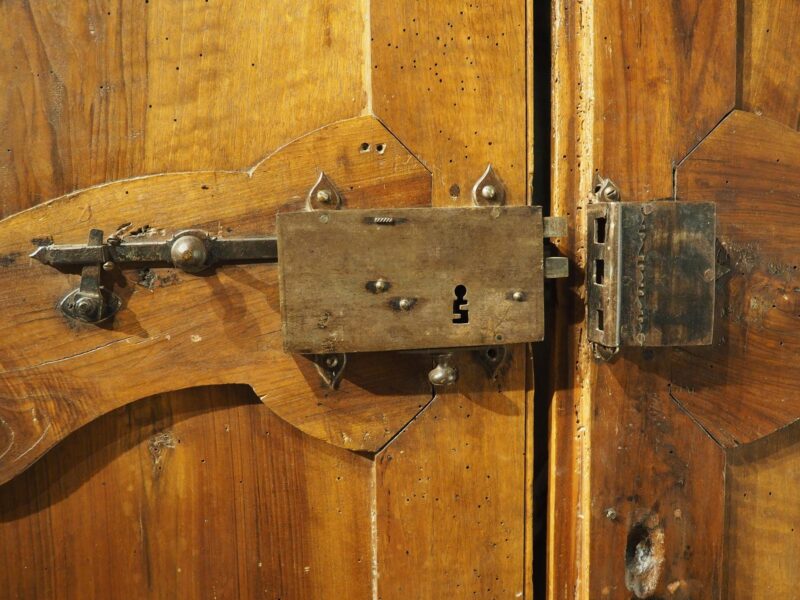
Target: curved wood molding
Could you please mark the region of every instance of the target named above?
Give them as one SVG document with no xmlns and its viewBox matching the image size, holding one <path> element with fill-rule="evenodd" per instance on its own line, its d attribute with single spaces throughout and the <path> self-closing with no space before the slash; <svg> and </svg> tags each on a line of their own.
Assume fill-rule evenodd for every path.
<svg viewBox="0 0 800 600">
<path fill-rule="evenodd" d="M 323 387 L 313 364 L 306 358 L 283 353 L 276 265 L 224 266 L 200 277 L 169 269 L 114 271 L 114 290 L 125 302 L 112 325 L 98 326 L 70 322 L 55 308 L 58 301 L 78 284 L 79 275 L 63 273 L 27 258 L 37 245 L 49 243 L 85 243 L 89 228 L 101 228 L 108 236 L 124 223 L 132 223 L 131 230 L 153 239 L 167 238 L 183 228 L 200 228 L 229 237 L 273 232 L 275 212 L 300 208 L 319 171 L 324 170 L 341 190 L 346 208 L 428 205 L 431 197 L 431 174 L 373 117 L 360 117 L 321 128 L 288 144 L 247 171 L 175 173 L 136 178 L 105 184 L 64 196 L 0 221 L 0 483 L 9 480 L 79 426 L 123 404 L 158 393 L 203 385 L 242 383 L 250 385 L 265 404 L 288 422 L 311 435 L 351 450 L 376 451 L 430 401 L 426 359 L 402 354 L 389 361 L 361 354 L 350 359 L 341 388 L 333 393 Z M 360 151 L 363 142 L 386 147 L 383 153 Z"/>
</svg>

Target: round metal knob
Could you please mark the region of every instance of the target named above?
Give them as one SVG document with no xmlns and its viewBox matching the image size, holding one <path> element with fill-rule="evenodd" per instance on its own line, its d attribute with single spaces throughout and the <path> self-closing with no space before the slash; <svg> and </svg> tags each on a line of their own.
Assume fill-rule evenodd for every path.
<svg viewBox="0 0 800 600">
<path fill-rule="evenodd" d="M 170 253 L 173 264 L 178 268 L 188 272 L 194 272 L 202 270 L 205 267 L 208 256 L 207 249 L 204 240 L 193 235 L 184 235 L 175 240 L 172 245 Z"/>
<path fill-rule="evenodd" d="M 451 385 L 458 380 L 458 369 L 451 364 L 452 355 L 440 355 L 436 366 L 429 373 L 429 380 L 432 385 L 437 386 Z"/>
</svg>

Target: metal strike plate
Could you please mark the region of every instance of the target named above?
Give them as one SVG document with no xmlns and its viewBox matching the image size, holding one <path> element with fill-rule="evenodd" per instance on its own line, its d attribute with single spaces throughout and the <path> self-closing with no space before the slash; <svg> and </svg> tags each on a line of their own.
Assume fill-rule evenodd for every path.
<svg viewBox="0 0 800 600">
<path fill-rule="evenodd" d="M 544 283 L 543 224 L 541 208 L 492 206 L 465 208 L 419 208 L 388 210 L 342 210 L 281 213 L 277 219 L 277 231 L 282 319 L 285 351 L 312 354 L 496 345 L 542 340 L 544 332 L 543 287 Z"/>
<path fill-rule="evenodd" d="M 646 203 L 627 203 L 612 201 L 591 203 L 588 208 L 587 272 L 588 340 L 611 352 L 622 346 L 683 346 L 711 344 L 714 318 L 715 282 L 715 204 L 659 200 Z"/>
</svg>

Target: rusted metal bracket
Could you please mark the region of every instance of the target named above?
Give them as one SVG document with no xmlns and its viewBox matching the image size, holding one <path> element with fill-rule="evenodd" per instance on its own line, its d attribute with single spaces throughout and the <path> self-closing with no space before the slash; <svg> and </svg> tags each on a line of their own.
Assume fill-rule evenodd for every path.
<svg viewBox="0 0 800 600">
<path fill-rule="evenodd" d="M 683 346 L 712 344 L 715 289 L 715 207 L 714 203 L 682 202 L 669 200 L 638 203 L 620 202 L 621 192 L 611 180 L 597 177 L 594 198 L 587 211 L 587 305 L 588 337 L 598 358 L 608 361 L 623 346 Z"/>
</svg>

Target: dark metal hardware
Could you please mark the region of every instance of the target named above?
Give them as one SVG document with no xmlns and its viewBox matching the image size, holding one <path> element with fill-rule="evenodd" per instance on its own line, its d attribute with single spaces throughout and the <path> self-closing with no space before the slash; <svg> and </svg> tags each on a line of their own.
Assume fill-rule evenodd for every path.
<svg viewBox="0 0 800 600">
<path fill-rule="evenodd" d="M 544 257 L 543 238 L 566 235 L 566 219 L 542 216 L 540 207 L 505 207 L 506 189 L 490 164 L 473 187 L 473 208 L 426 208 L 340 211 L 344 200 L 332 181 L 322 172 L 308 192 L 305 211 L 278 214 L 277 235 L 225 238 L 197 229 L 182 230 L 166 241 L 124 237 L 125 226 L 104 240 L 102 230 L 92 229 L 87 244 L 51 245 L 40 247 L 30 256 L 43 264 L 67 271 L 81 268 L 81 286 L 65 295 L 59 306 L 64 315 L 90 324 L 109 320 L 121 309 L 122 301 L 112 291 L 111 280 L 103 281 L 104 271 L 143 267 L 172 267 L 194 274 L 225 264 L 277 262 L 280 247 L 280 286 L 285 350 L 311 356 L 325 386 L 335 391 L 347 364 L 347 352 L 420 349 L 438 356 L 438 364 L 428 377 L 435 386 L 455 383 L 459 374 L 451 362 L 452 349 L 465 348 L 475 352 L 491 378 L 495 378 L 508 355 L 505 344 L 540 340 L 544 334 L 543 279 L 567 276 L 568 263 L 564 257 Z M 453 318 L 454 298 L 459 307 L 459 318 Z"/>
<path fill-rule="evenodd" d="M 715 204 L 665 200 L 640 203 L 620 203 L 620 192 L 611 180 L 598 178 L 595 189 L 595 199 L 587 209 L 587 304 L 588 338 L 599 358 L 609 359 L 623 346 L 683 346 L 712 344 L 715 289 Z"/>
</svg>

